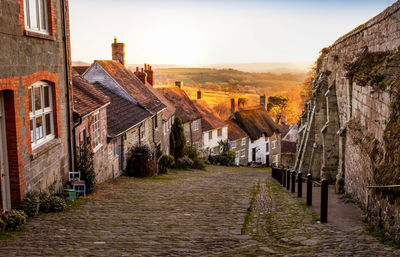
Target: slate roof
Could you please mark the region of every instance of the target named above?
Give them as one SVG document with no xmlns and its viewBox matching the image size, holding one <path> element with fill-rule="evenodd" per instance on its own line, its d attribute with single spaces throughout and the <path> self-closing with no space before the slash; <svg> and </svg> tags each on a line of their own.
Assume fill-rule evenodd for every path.
<svg viewBox="0 0 400 257">
<path fill-rule="evenodd" d="M 172 87 L 164 87 L 156 88 L 175 106 L 176 110 L 176 116 L 180 117 L 183 123 L 185 123 L 196 120 L 201 118 L 202 116 L 184 91 L 180 88 L 175 86 L 170 86 Z"/>
<path fill-rule="evenodd" d="M 162 110 L 167 107 L 157 97 L 139 78 L 137 78 L 135 74 L 130 71 L 118 61 L 108 60 L 96 60 L 95 63 L 98 63 L 127 93 L 141 105 L 143 106 L 154 114 Z"/>
<path fill-rule="evenodd" d="M 90 66 L 73 66 L 72 69 L 78 73 L 78 74 L 83 75 L 84 71 L 85 73 L 86 71 Z"/>
<path fill-rule="evenodd" d="M 260 138 L 264 134 L 268 137 L 280 132 L 279 126 L 275 122 L 268 114 L 264 106 L 259 105 L 254 107 L 245 108 L 234 113 L 231 118 L 236 123 L 247 133 L 252 140 L 256 140 Z"/>
<path fill-rule="evenodd" d="M 84 116 L 110 103 L 110 99 L 104 94 L 80 75 L 73 69 L 72 75 L 73 91 L 73 108 L 74 114 L 80 116 Z"/>
<path fill-rule="evenodd" d="M 228 139 L 232 141 L 248 137 L 247 133 L 242 129 L 234 122 L 231 120 L 227 120 L 228 128 Z"/>
<path fill-rule="evenodd" d="M 107 107 L 107 122 L 108 136 L 113 137 L 117 136 L 122 133 L 139 124 L 144 120 L 153 116 L 151 113 L 142 107 L 127 100 L 114 93 L 100 84 L 95 82 L 94 86 L 110 98 L 111 102 Z"/>
<path fill-rule="evenodd" d="M 221 128 L 227 126 L 227 122 L 226 124 L 219 116 L 204 100 L 200 99 L 192 100 L 192 101 L 197 110 L 201 113 L 202 117 L 201 125 L 202 127 L 202 131 L 204 132 L 212 130 Z"/>
</svg>

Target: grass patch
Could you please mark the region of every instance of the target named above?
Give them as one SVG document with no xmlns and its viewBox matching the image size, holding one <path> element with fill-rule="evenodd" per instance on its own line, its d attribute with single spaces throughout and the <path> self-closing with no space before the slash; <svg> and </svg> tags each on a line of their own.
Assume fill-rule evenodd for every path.
<svg viewBox="0 0 400 257">
<path fill-rule="evenodd" d="M 174 177 L 173 177 L 169 175 L 165 174 L 161 175 L 157 175 L 149 178 L 145 178 L 148 180 L 152 180 L 156 181 L 163 180 L 174 180 L 178 178 Z"/>
<path fill-rule="evenodd" d="M 11 239 L 16 236 L 20 235 L 27 231 L 26 227 L 25 226 L 21 226 L 18 230 L 13 231 L 9 231 L 1 232 L 0 235 L 0 240 L 7 240 Z"/>
<path fill-rule="evenodd" d="M 253 207 L 255 200 L 256 197 L 260 190 L 260 181 L 257 181 L 259 182 L 255 185 L 254 185 L 252 190 L 251 191 L 251 199 L 250 204 L 247 210 L 244 222 L 241 230 L 241 234 L 244 235 L 246 234 L 247 230 L 247 228 L 252 218 Z"/>
<path fill-rule="evenodd" d="M 386 233 L 387 232 L 383 229 L 380 229 L 378 230 L 373 227 L 374 226 L 368 225 L 366 227 L 367 234 L 368 234 L 374 237 L 381 243 L 394 248 L 396 249 L 400 249 L 400 243 L 395 241 L 387 236 Z"/>
<path fill-rule="evenodd" d="M 67 206 L 66 210 L 69 211 L 77 208 L 85 204 L 91 200 L 89 198 L 85 198 L 81 197 L 80 198 L 76 198 L 78 199 L 74 201 L 69 201 L 67 202 Z"/>
</svg>

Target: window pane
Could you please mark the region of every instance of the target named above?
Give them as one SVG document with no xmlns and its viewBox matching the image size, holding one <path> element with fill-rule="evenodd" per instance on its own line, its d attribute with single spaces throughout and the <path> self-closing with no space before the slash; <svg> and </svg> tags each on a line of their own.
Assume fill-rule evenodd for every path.
<svg viewBox="0 0 400 257">
<path fill-rule="evenodd" d="M 32 88 L 30 88 L 29 91 L 29 112 L 32 112 L 33 108 L 32 107 Z"/>
<path fill-rule="evenodd" d="M 41 100 L 40 87 L 35 87 L 34 90 L 34 98 L 35 110 L 40 110 L 41 108 Z"/>
<path fill-rule="evenodd" d="M 47 12 L 46 10 L 46 6 L 45 1 L 47 0 L 39 0 L 40 4 L 40 29 L 43 30 L 47 30 L 46 19 Z"/>
<path fill-rule="evenodd" d="M 38 29 L 38 18 L 37 13 L 38 9 L 37 7 L 36 0 L 29 0 L 29 14 L 30 24 L 30 28 L 34 29 Z"/>
<path fill-rule="evenodd" d="M 45 87 L 44 88 L 44 107 L 46 108 L 50 107 L 50 88 L 51 87 L 47 86 Z"/>
<path fill-rule="evenodd" d="M 51 134 L 51 114 L 47 114 L 45 115 L 46 129 L 46 136 Z"/>
<path fill-rule="evenodd" d="M 36 117 L 36 139 L 39 140 L 42 138 L 43 138 L 43 128 L 42 117 L 38 117 L 37 119 Z"/>
<path fill-rule="evenodd" d="M 34 138 L 34 126 L 32 118 L 30 121 L 30 125 L 31 139 L 31 143 L 33 143 L 35 139 Z"/>
</svg>

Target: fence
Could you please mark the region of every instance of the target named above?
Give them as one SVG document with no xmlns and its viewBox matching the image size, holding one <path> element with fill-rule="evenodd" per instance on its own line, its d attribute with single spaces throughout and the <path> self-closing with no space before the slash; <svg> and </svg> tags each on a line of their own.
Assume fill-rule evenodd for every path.
<svg viewBox="0 0 400 257">
<path fill-rule="evenodd" d="M 321 187 L 321 203 L 320 220 L 323 224 L 327 222 L 328 210 L 328 182 L 325 178 L 320 181 L 313 181 L 311 174 L 307 174 L 306 183 L 307 181 L 306 190 L 306 204 L 311 207 L 312 203 L 312 196 L 313 184 Z M 288 169 L 280 168 L 276 168 L 272 167 L 272 177 L 276 180 L 285 188 L 293 193 L 296 193 L 296 176 L 295 172 Z M 303 174 L 301 173 L 297 173 L 297 196 L 301 199 L 303 192 Z"/>
</svg>

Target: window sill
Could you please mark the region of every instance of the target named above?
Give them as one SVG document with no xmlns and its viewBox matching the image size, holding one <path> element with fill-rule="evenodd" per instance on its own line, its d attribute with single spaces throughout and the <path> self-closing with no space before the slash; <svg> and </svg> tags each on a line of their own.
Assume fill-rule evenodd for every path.
<svg viewBox="0 0 400 257">
<path fill-rule="evenodd" d="M 41 33 L 40 32 L 36 32 L 28 30 L 24 30 L 26 31 L 24 32 L 25 36 L 30 37 L 38 38 L 48 40 L 54 41 L 56 40 L 55 36 L 50 35 Z"/>
<path fill-rule="evenodd" d="M 98 144 L 93 150 L 94 154 L 95 153 L 102 147 L 102 144 Z"/>
<path fill-rule="evenodd" d="M 55 138 L 43 144 L 32 150 L 32 153 L 30 157 L 32 161 L 36 159 L 42 155 L 48 152 L 61 144 L 61 139 L 59 138 Z"/>
</svg>

